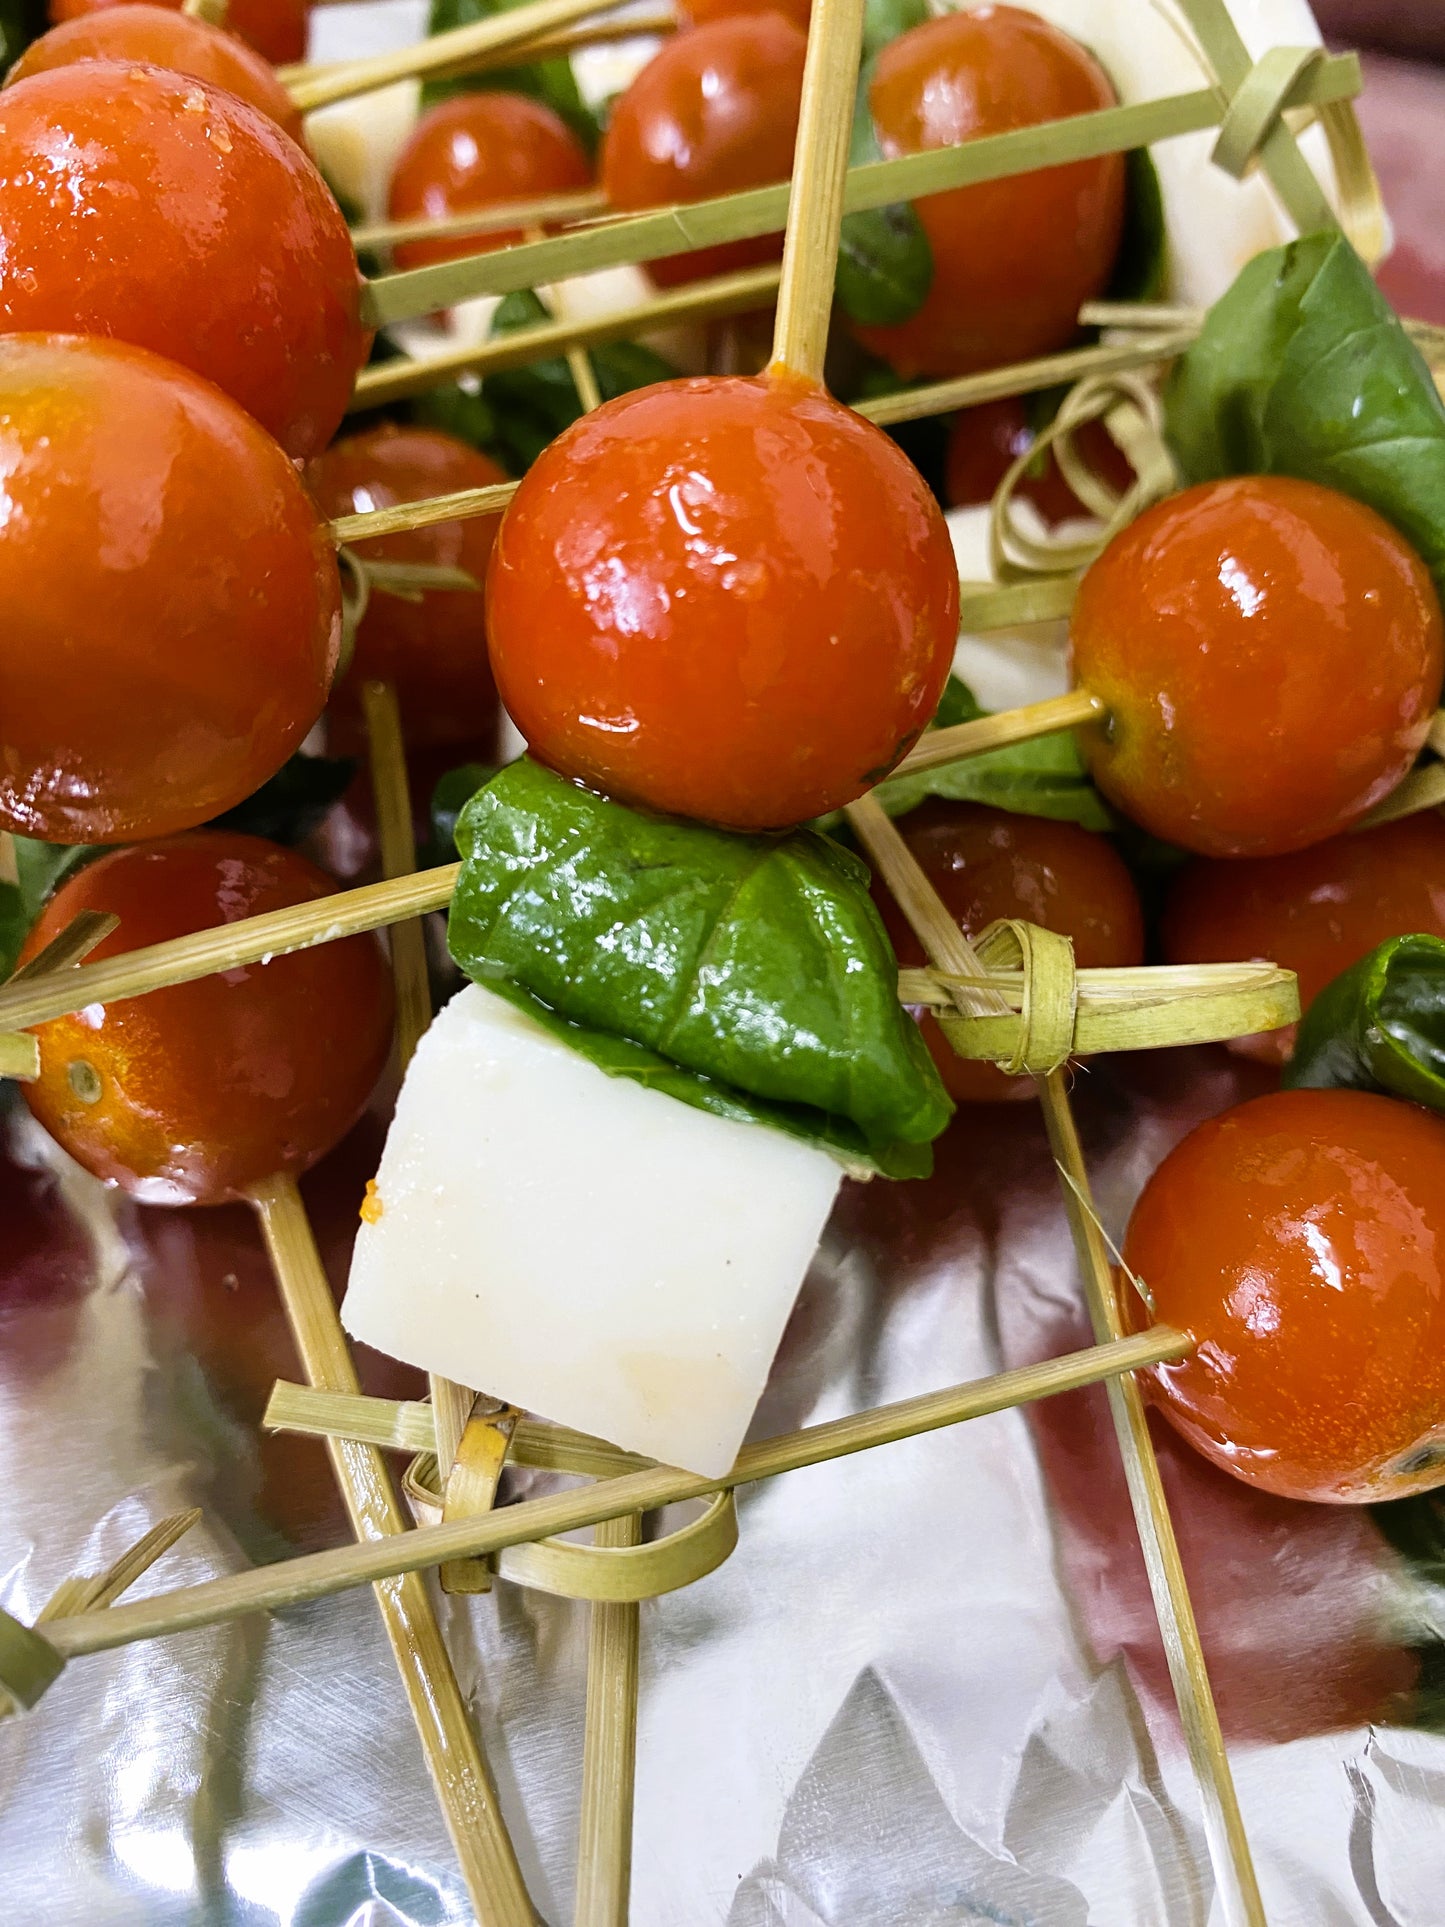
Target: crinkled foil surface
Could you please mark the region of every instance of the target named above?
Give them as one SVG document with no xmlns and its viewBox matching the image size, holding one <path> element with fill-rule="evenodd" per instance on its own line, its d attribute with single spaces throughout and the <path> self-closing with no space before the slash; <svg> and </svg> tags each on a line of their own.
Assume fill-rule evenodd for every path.
<svg viewBox="0 0 1445 1927">
<path fill-rule="evenodd" d="M 1204 1927 L 1219 1915 L 1103 1394 L 1093 1390 L 792 1475 L 741 1494 L 738 1551 L 701 1584 L 644 1606 L 633 1919 L 642 1927 L 938 1927 L 987 1922 Z M 448 1927 L 471 1919 L 369 1593 L 75 1661 L 34 1712 L 0 1730 L 0 1885 L 4 1920 L 54 1927 Z M 10 1111 L 0 1272 L 0 1603 L 28 1619 L 67 1572 L 103 1564 L 160 1515 L 197 1503 L 206 1519 L 137 1589 L 179 1584 L 344 1536 L 318 1444 L 259 1438 L 255 1422 L 272 1376 L 296 1373 L 255 1234 L 244 1211 L 139 1211 L 55 1159 L 18 1106 Z M 1162 1431 L 1158 1437 L 1244 1807 L 1274 1927 L 1437 1927 L 1445 1917 L 1445 1738 L 1432 1731 L 1433 1628 L 1445 1611 L 1426 1564 L 1395 1551 L 1371 1513 L 1277 1503 L 1218 1475 Z M 785 1341 L 756 1430 L 767 1434 L 1072 1348 L 1087 1338 L 1058 1192 L 1033 1104 L 973 1111 L 952 1128 L 928 1184 L 848 1186 Z M 500 1585 L 490 1597 L 445 1605 L 450 1638 L 541 1916 L 555 1925 L 571 1919 L 587 1608 Z M 1146 1173 L 1189 1124 L 1260 1085 L 1218 1050 L 1115 1059 L 1080 1075 L 1076 1103 L 1105 1220 L 1116 1230 Z M 366 1128 L 307 1182 L 312 1212 L 337 1279 L 377 1133 Z M 375 1389 L 411 1391 L 396 1369 L 370 1360 Z"/>
</svg>

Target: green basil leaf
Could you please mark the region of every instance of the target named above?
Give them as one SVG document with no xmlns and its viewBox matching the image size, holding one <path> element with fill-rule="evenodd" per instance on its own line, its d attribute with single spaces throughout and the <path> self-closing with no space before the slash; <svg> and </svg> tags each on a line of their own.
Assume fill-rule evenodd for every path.
<svg viewBox="0 0 1445 1927">
<path fill-rule="evenodd" d="M 894 325 L 908 320 L 921 308 L 932 285 L 934 266 L 930 244 L 912 205 L 906 202 L 847 214 L 842 221 L 835 279 L 835 295 L 844 312 L 855 322 L 866 325 Z M 850 165 L 864 165 L 884 158 L 868 104 L 875 62 L 868 58 L 859 72 L 850 145 Z"/>
<path fill-rule="evenodd" d="M 11 839 L 18 881 L 0 885 L 0 981 L 9 976 L 14 969 L 26 935 L 50 896 L 69 875 L 106 852 L 107 845 L 59 845 L 16 835 Z"/>
<path fill-rule="evenodd" d="M 559 57 L 514 67 L 492 69 L 459 77 L 425 81 L 422 91 L 423 109 L 461 92 L 495 90 L 523 94 L 549 105 L 578 137 L 590 155 L 595 150 L 600 134 L 599 122 L 582 99 L 569 59 Z M 520 4 L 522 0 L 431 0 L 428 36 L 487 19 Z"/>
<path fill-rule="evenodd" d="M 50 25 L 44 0 L 0 0 L 0 79 L 34 40 L 45 33 Z"/>
<path fill-rule="evenodd" d="M 0 981 L 7 977 L 13 972 L 32 919 L 26 905 L 24 896 L 17 884 L 0 882 Z"/>
<path fill-rule="evenodd" d="M 1293 1055 L 1282 1076 L 1289 1088 L 1348 1087 L 1380 1091 L 1445 1112 L 1445 941 L 1424 934 L 1392 937 L 1328 985 L 1314 1000 L 1301 1022 Z"/>
<path fill-rule="evenodd" d="M 495 775 L 496 767 L 470 762 L 444 773 L 433 788 L 429 811 L 433 863 L 438 865 L 456 860 L 459 852 L 456 842 L 456 825 L 462 810 L 477 791 Z"/>
<path fill-rule="evenodd" d="M 884 46 L 905 32 L 929 20 L 933 16 L 927 0 L 865 0 L 865 17 L 861 66 L 868 66 Z"/>
<path fill-rule="evenodd" d="M 1105 298 L 1115 301 L 1145 301 L 1159 299 L 1165 288 L 1167 265 L 1167 242 L 1163 198 L 1155 165 L 1147 148 L 1126 152 L 1126 212 L 1120 248 Z"/>
<path fill-rule="evenodd" d="M 355 758 L 333 758 L 296 753 L 253 794 L 206 826 L 250 834 L 288 845 L 298 844 L 316 828 L 349 786 L 358 766 Z"/>
<path fill-rule="evenodd" d="M 856 1133 L 858 1146 L 882 1169 L 906 1146 L 926 1146 L 944 1128 L 952 1108 L 915 1026 L 896 1002 L 896 962 L 868 893 L 866 868 L 826 838 L 805 829 L 783 837 L 747 837 L 634 811 L 574 785 L 524 758 L 499 772 L 464 808 L 455 833 L 464 865 L 451 913 L 448 940 L 457 963 L 478 982 L 515 984 L 574 1024 L 625 1039 L 749 1102 L 785 1105 L 807 1114 L 816 1136 Z"/>
<path fill-rule="evenodd" d="M 1288 474 L 1334 488 L 1371 506 L 1398 529 L 1421 555 L 1440 589 L 1445 590 L 1445 410 L 1428 368 L 1360 259 L 1341 234 L 1321 232 L 1255 256 L 1208 314 L 1200 337 L 1178 362 L 1165 396 L 1167 434 L 1189 482 L 1240 473 Z"/>
<path fill-rule="evenodd" d="M 1099 833 L 1115 829 L 1119 823 L 1093 785 L 1072 733 L 1063 732 L 987 752 L 930 770 L 887 778 L 871 792 L 890 816 L 902 816 L 930 797 L 986 804 L 1016 813 L 1072 822 Z M 977 719 L 986 714 L 962 679 L 951 675 L 930 728 L 942 728 Z M 815 827 L 827 830 L 843 819 L 840 814 L 821 819 Z"/>
</svg>

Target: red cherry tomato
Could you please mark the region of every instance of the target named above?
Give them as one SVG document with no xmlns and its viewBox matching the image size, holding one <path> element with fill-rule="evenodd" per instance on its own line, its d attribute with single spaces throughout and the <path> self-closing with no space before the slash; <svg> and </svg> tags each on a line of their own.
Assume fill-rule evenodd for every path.
<svg viewBox="0 0 1445 1927">
<path fill-rule="evenodd" d="M 976 405 L 957 413 L 950 428 L 945 457 L 945 494 L 950 507 L 976 506 L 990 502 L 1010 465 L 1032 447 L 1035 438 L 1022 397 L 1013 397 Z M 1091 514 L 1064 477 L 1051 447 L 1042 455 L 1042 473 L 1026 472 L 1015 493 L 1030 501 L 1049 527 Z M 1100 420 L 1085 423 L 1074 435 L 1075 450 L 1097 477 L 1122 493 L 1134 482 L 1133 469 Z"/>
<path fill-rule="evenodd" d="M 418 122 L 397 161 L 390 186 L 388 212 L 393 221 L 431 219 L 564 193 L 590 185 L 593 167 L 578 140 L 556 113 L 540 102 L 514 93 L 486 91 L 458 95 L 431 108 Z M 493 250 L 522 240 L 523 229 L 402 243 L 394 249 L 397 268 L 407 269 Z"/>
<path fill-rule="evenodd" d="M 920 311 L 900 325 L 856 328 L 858 338 L 903 375 L 955 375 L 1048 352 L 1070 341 L 1081 304 L 1105 290 L 1120 246 L 1125 204 L 1125 166 L 1121 155 L 1110 155 L 925 197 L 915 207 L 933 252 L 934 280 Z M 897 37 L 879 56 L 868 98 L 880 145 L 890 158 L 1107 108 L 1117 103 L 1107 76 L 1088 52 L 1037 16 L 1008 6 L 985 6 L 926 22 Z"/>
<path fill-rule="evenodd" d="M 1368 830 L 1350 833 L 1285 856 L 1224 862 L 1197 860 L 1181 871 L 1171 887 L 1159 930 L 1166 962 L 1184 964 L 1255 958 L 1274 962 L 1298 974 L 1302 1010 L 1337 976 L 1389 937 L 1420 932 L 1445 938 L 1445 819 L 1428 811 Z M 1282 1065 L 1293 1047 L 1295 1026 L 1232 1042 L 1230 1049 L 1263 1062 Z"/>
<path fill-rule="evenodd" d="M 1237 1477 L 1287 1497 L 1334 1502 L 1375 1502 L 1426 1490 L 1445 1479 L 1445 1121 L 1422 1108 L 1364 1092 L 1310 1089 L 1260 1097 L 1199 1126 L 1163 1161 L 1138 1202 L 1126 1236 L 1124 1259 L 1152 1291 L 1158 1320 L 1191 1332 L 1198 1347 L 1184 1362 L 1154 1368 L 1149 1377 L 1163 1412 L 1191 1444 Z M 1129 1316 L 1139 1328 L 1149 1317 L 1130 1291 Z"/>
<path fill-rule="evenodd" d="M 639 74 L 613 109 L 602 151 L 601 176 L 610 206 L 623 211 L 697 201 L 790 178 L 800 107 L 807 35 L 776 11 L 731 14 L 675 35 Z M 781 236 L 769 235 L 698 250 L 647 264 L 654 279 L 665 286 L 760 265 L 781 257 Z"/>
<path fill-rule="evenodd" d="M 273 65 L 302 62 L 306 54 L 310 8 L 305 0 L 231 0 L 226 12 L 225 27 Z M 49 18 L 57 24 L 129 3 L 131 0 L 50 0 Z M 159 4 L 179 9 L 184 0 L 159 0 Z"/>
<path fill-rule="evenodd" d="M 208 819 L 249 796 L 297 747 L 321 712 L 340 648 L 340 590 L 330 538 L 291 463 L 254 422 L 215 388 L 170 363 L 120 343 L 62 337 L 0 336 L 0 436 L 4 473 L 0 549 L 0 828 L 63 842 L 106 842 L 158 835 Z"/>
<path fill-rule="evenodd" d="M 1143 912 L 1129 871 L 1108 841 L 1071 823 L 1018 815 L 981 805 L 931 799 L 899 822 L 902 837 L 964 934 L 973 939 L 997 919 L 1022 919 L 1073 938 L 1076 963 L 1082 968 L 1125 967 L 1144 961 Z M 1034 1096 L 1033 1079 L 1011 1075 L 994 1065 L 960 1058 L 952 1049 L 932 1014 L 921 1010 L 914 1013 L 950 1094 L 960 1102 L 993 1102 Z M 902 967 L 920 967 L 928 959 L 888 889 L 875 879 L 873 894 Z"/>
<path fill-rule="evenodd" d="M 92 1172 L 148 1204 L 223 1203 L 274 1173 L 303 1171 L 331 1149 L 359 1118 L 388 1056 L 393 1012 L 391 977 L 375 938 L 364 934 L 63 1017 L 38 1027 L 42 1075 L 23 1089 L 32 1112 L 66 1150 Z M 296 852 L 252 836 L 204 831 L 114 851 L 78 872 L 56 894 L 27 938 L 21 962 L 35 955 L 84 908 L 116 914 L 120 927 L 91 954 L 98 958 L 329 896 L 337 886 Z"/>
<path fill-rule="evenodd" d="M 957 575 L 946 524 L 922 478 L 890 439 L 817 389 L 792 379 L 708 378 L 663 383 L 608 402 L 560 435 L 531 467 L 501 523 L 488 580 L 488 626 L 494 673 L 503 702 L 536 755 L 555 768 L 630 801 L 738 828 L 780 828 L 844 804 L 891 769 L 933 714 L 949 670 L 957 625 Z"/>
<path fill-rule="evenodd" d="M 358 318 L 361 281 L 345 221 L 314 165 L 278 126 L 223 90 L 161 69 L 89 60 L 35 75 L 0 93 L 0 328 L 109 336 L 154 350 L 213 381 L 251 412 L 295 458 L 324 447 L 340 421 L 371 339 Z"/>
<path fill-rule="evenodd" d="M 1369 508 L 1332 491 L 1285 477 L 1241 477 L 1193 487 L 1151 508 L 1113 541 L 1084 576 L 1070 624 L 1077 681 L 1109 705 L 1110 722 L 1083 735 L 1098 786 L 1142 827 L 1182 847 L 1213 856 L 1273 855 L 1301 848 L 1347 827 L 1398 784 L 1421 749 L 1440 693 L 1445 647 L 1439 602 L 1423 564 L 1399 534 Z"/>
<path fill-rule="evenodd" d="M 269 64 L 240 39 L 201 20 L 157 4 L 126 4 L 70 18 L 33 42 L 8 72 L 6 87 L 42 72 L 80 62 L 102 60 L 139 63 L 171 70 L 226 90 L 278 124 L 299 143 L 303 137 L 301 116 Z"/>
<path fill-rule="evenodd" d="M 806 34 L 811 20 L 811 0 L 688 0 L 684 12 L 686 26 L 697 27 L 725 18 L 774 14 L 786 19 Z"/>
<path fill-rule="evenodd" d="M 419 603 L 374 588 L 357 632 L 352 662 L 332 696 L 330 713 L 338 738 L 356 739 L 360 684 L 371 677 L 390 681 L 396 688 L 409 745 L 466 744 L 489 735 L 496 722 L 496 694 L 487 657 L 482 590 L 500 515 L 443 524 L 355 545 L 359 557 L 446 565 L 466 570 L 479 586 L 474 591 L 427 590 Z M 306 477 L 323 512 L 333 517 L 506 481 L 505 472 L 486 456 L 441 431 L 386 425 L 341 440 L 309 466 Z"/>
</svg>

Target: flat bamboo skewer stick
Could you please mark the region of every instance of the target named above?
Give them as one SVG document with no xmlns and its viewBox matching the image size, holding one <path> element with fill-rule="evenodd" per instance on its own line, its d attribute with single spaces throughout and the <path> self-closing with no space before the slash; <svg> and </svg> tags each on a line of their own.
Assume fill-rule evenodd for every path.
<svg viewBox="0 0 1445 1927">
<path fill-rule="evenodd" d="M 850 404 L 856 412 L 882 427 L 974 406 L 984 402 L 1048 389 L 1085 378 L 1133 370 L 1175 358 L 1198 338 L 1198 325 L 1145 332 L 1128 341 L 1093 344 L 1014 364 Z"/>
<path fill-rule="evenodd" d="M 605 267 L 642 262 L 699 247 L 781 231 L 785 225 L 790 188 L 787 182 L 589 225 L 547 239 L 373 279 L 363 291 L 364 318 L 371 327 L 414 319 L 472 297 L 549 284 Z M 1224 91 L 1211 86 L 1195 92 L 1113 108 L 848 169 L 843 206 L 846 213 L 1115 152 L 1218 126 L 1226 110 Z M 1355 56 L 1332 56 L 1301 73 L 1287 97 L 1288 107 L 1317 106 L 1352 98 L 1361 90 L 1360 67 Z M 519 9 L 501 17 L 514 21 Z"/>
<path fill-rule="evenodd" d="M 535 1914 L 423 1579 L 414 1568 L 401 1575 L 376 1578 L 376 1598 L 466 1886 L 482 1927 L 534 1927 Z M 333 1298 L 295 1181 L 284 1174 L 255 1188 L 251 1194 L 293 1337 L 309 1383 L 321 1388 L 354 1395 L 360 1390 Z M 379 1449 L 353 1442 L 327 1440 L 335 1475 L 361 1549 L 374 1549 L 377 1542 L 408 1539 L 408 1524 Z"/>
<path fill-rule="evenodd" d="M 352 245 L 359 249 L 390 246 L 414 240 L 444 239 L 579 221 L 604 213 L 608 203 L 601 187 L 588 188 L 520 201 L 494 203 L 439 217 L 423 217 L 358 225 L 351 230 Z"/>
<path fill-rule="evenodd" d="M 1107 1389 L 1150 1585 L 1191 1763 L 1203 1802 L 1206 1837 L 1228 1927 L 1266 1927 L 1265 1916 L 1176 1539 L 1146 1419 L 1142 1394 L 1132 1373 L 1110 1380 Z M 1062 1179 L 1065 1201 L 1096 1339 L 1109 1344 L 1123 1332 L 1108 1252 L 1089 1195 L 1088 1179 L 1067 1093 L 1066 1072 L 1056 1071 L 1038 1081 L 1046 1126 Z"/>
<path fill-rule="evenodd" d="M 567 56 L 593 46 L 668 35 L 678 29 L 677 16 L 669 9 L 644 14 L 586 20 L 577 26 L 536 34 L 518 45 L 489 50 L 459 59 L 431 72 L 429 79 L 452 80 L 496 68 Z M 353 66 L 352 61 L 316 63 L 299 62 L 276 69 L 278 81 L 289 90 L 321 79 L 339 68 Z"/>
<path fill-rule="evenodd" d="M 648 1467 L 503 1508 L 496 1512 L 314 1553 L 164 1593 L 100 1615 L 65 1618 L 48 1627 L 45 1637 L 64 1659 L 302 1602 L 410 1573 L 453 1559 L 485 1555 L 505 1548 L 738 1487 L 1092 1384 L 1116 1374 L 1186 1357 L 1194 1344 L 1186 1332 L 1158 1325 L 1138 1335 L 746 1445 L 728 1475 L 712 1480 L 665 1467 Z"/>
<path fill-rule="evenodd" d="M 528 0 L 523 4 L 477 22 L 437 34 L 399 50 L 330 66 L 291 83 L 288 88 L 293 104 L 304 113 L 412 77 L 424 78 L 464 69 L 475 59 L 511 54 L 526 43 L 603 10 L 596 0 Z"/>
<path fill-rule="evenodd" d="M 368 740 L 368 753 L 383 876 L 390 879 L 412 875 L 417 867 L 401 720 L 395 689 L 388 683 L 374 680 L 364 683 L 361 693 Z M 404 1072 L 432 1016 L 424 927 L 418 916 L 391 924 L 389 936 L 396 1001 L 396 1041 L 400 1069 Z M 443 1483 L 453 1461 L 476 1395 L 471 1390 L 435 1373 L 429 1377 L 436 1432 L 436 1454 Z"/>
<path fill-rule="evenodd" d="M 627 1927 L 630 1901 L 640 1649 L 640 1607 L 637 1602 L 596 1602 L 590 1608 L 588 1659 L 574 1927 Z M 634 1514 L 597 1524 L 593 1542 L 600 1547 L 634 1547 L 641 1542 L 642 1515 Z"/>
<path fill-rule="evenodd" d="M 598 346 L 688 321 L 716 318 L 766 307 L 776 293 L 780 271 L 774 264 L 691 283 L 607 315 L 554 319 L 503 334 L 482 343 L 413 359 L 381 362 L 362 370 L 357 377 L 352 406 L 372 408 L 425 391 L 462 374 L 482 375 L 516 367 L 579 347 Z"/>
</svg>

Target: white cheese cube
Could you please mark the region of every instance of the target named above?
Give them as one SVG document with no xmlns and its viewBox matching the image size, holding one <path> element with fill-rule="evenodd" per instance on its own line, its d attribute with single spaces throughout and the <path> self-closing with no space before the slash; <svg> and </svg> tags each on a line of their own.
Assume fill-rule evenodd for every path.
<svg viewBox="0 0 1445 1927">
<path fill-rule="evenodd" d="M 730 1469 L 843 1175 L 833 1159 L 776 1131 L 716 1117 L 626 1079 L 610 1078 L 495 994 L 469 985 L 440 1013 L 417 1050 L 403 1085 L 377 1177 L 378 1216 L 360 1227 L 341 1319 L 352 1336 L 395 1357 L 648 1456 L 711 1477 Z"/>
</svg>

